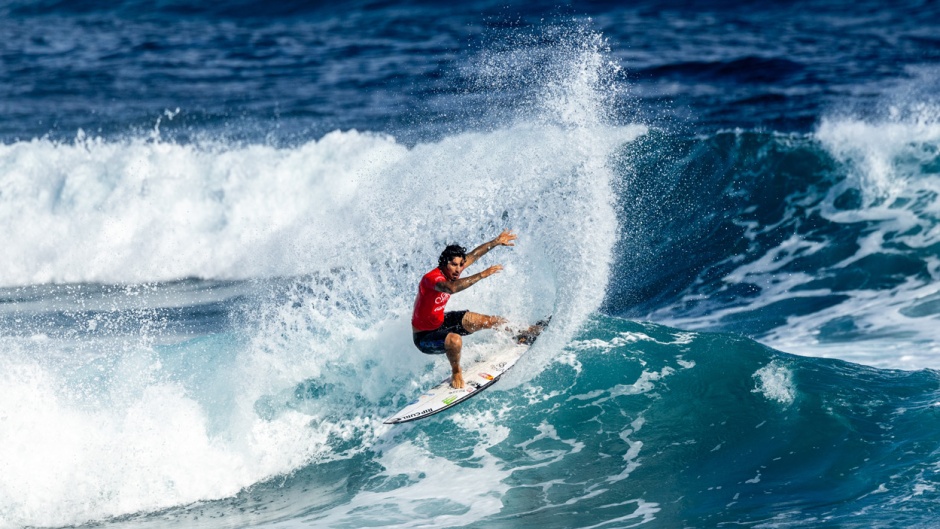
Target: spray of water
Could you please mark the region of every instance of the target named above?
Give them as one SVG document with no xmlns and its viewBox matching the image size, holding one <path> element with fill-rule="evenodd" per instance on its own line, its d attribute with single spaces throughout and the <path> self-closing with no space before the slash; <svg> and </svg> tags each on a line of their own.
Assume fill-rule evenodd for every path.
<svg viewBox="0 0 940 529">
<path fill-rule="evenodd" d="M 298 147 L 169 144 L 149 138 L 114 142 L 84 138 L 67 145 L 43 140 L 0 146 L 1 209 L 8 285 L 66 282 L 139 283 L 180 278 L 247 279 L 260 283 L 248 314 L 233 330 L 173 344 L 124 336 L 70 345 L 47 337 L 0 336 L 3 352 L 0 386 L 1 502 L 6 526 L 66 524 L 230 496 L 247 486 L 313 463 L 348 457 L 368 448 L 387 431 L 380 420 L 442 374 L 444 365 L 418 353 L 410 342 L 410 312 L 418 279 L 433 266 L 444 243 L 479 244 L 510 228 L 520 236 L 516 248 L 494 250 L 479 265 L 504 264 L 505 271 L 452 298 L 450 308 L 501 314 L 520 325 L 554 313 L 552 329 L 506 387 L 533 377 L 585 322 L 603 300 L 618 232 L 610 157 L 645 129 L 617 124 L 610 112 L 617 93 L 617 71 L 600 36 L 581 29 L 544 35 L 537 47 L 481 58 L 480 82 L 515 82 L 524 98 L 489 129 L 459 133 L 408 148 L 387 135 L 337 131 Z M 467 358 L 508 341 L 508 335 L 492 332 L 467 339 Z M 507 78 L 509 59 L 526 64 L 531 76 Z"/>
</svg>

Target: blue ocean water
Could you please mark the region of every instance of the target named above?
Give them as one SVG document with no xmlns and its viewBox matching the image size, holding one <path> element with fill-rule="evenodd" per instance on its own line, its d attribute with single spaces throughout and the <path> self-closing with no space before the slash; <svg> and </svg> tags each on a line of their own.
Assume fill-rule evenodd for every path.
<svg viewBox="0 0 940 529">
<path fill-rule="evenodd" d="M 940 100 L 940 6 L 930 1 L 737 3 L 727 2 L 470 2 L 451 7 L 431 2 L 108 2 L 43 0 L 0 2 L 0 394 L 0 527 L 277 527 L 937 527 L 940 478 Z M 479 244 L 507 227 L 519 234 L 518 244 L 483 257 L 505 271 L 451 298 L 449 308 L 501 314 L 521 326 L 553 313 L 552 326 L 500 384 L 448 413 L 394 428 L 381 422 L 448 373 L 444 362 L 415 351 L 408 324 L 417 281 L 447 243 Z M 510 342 L 506 332 L 485 332 L 466 338 L 465 358 L 479 357 Z"/>
</svg>

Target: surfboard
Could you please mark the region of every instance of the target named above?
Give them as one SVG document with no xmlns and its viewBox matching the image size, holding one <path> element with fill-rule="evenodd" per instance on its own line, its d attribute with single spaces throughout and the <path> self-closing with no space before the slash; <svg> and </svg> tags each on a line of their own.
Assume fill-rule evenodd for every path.
<svg viewBox="0 0 940 529">
<path fill-rule="evenodd" d="M 450 387 L 450 377 L 445 378 L 441 383 L 426 391 L 393 416 L 383 422 L 387 424 L 399 424 L 429 417 L 459 404 L 478 394 L 498 381 L 501 376 L 510 369 L 529 348 L 550 320 L 542 320 L 527 330 L 515 336 L 516 343 L 489 355 L 477 362 L 463 369 L 464 388 L 457 389 Z"/>
</svg>

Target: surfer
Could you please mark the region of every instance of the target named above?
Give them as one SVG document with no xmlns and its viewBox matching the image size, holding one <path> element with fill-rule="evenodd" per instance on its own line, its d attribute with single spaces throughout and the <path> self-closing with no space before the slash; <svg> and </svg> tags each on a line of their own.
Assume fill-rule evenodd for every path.
<svg viewBox="0 0 940 529">
<path fill-rule="evenodd" d="M 419 350 L 427 354 L 446 354 L 452 368 L 451 387 L 464 388 L 464 382 L 460 365 L 460 357 L 462 346 L 462 337 L 483 329 L 489 329 L 506 322 L 503 317 L 484 315 L 466 311 L 445 312 L 444 308 L 451 295 L 464 290 L 481 280 L 502 271 L 502 265 L 494 265 L 476 274 L 460 279 L 461 273 L 478 259 L 497 246 L 514 246 L 513 242 L 518 237 L 506 229 L 499 236 L 467 253 L 465 248 L 458 245 L 448 245 L 440 255 L 437 267 L 423 276 L 419 284 L 412 320 L 413 340 Z"/>
</svg>

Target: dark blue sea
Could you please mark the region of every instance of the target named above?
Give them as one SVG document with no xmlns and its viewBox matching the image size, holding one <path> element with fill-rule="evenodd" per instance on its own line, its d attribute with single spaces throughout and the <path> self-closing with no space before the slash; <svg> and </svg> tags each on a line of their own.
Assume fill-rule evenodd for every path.
<svg viewBox="0 0 940 529">
<path fill-rule="evenodd" d="M 926 528 L 940 527 L 940 8 L 936 1 L 692 2 L 404 2 L 0 0 L 0 529 L 74 527 L 111 529 L 360 528 Z M 518 234 L 516 246 L 490 251 L 468 274 L 499 263 L 503 271 L 452 297 L 448 308 L 502 315 L 519 328 L 551 314 L 553 323 L 521 361 L 494 388 L 446 413 L 401 426 L 382 421 L 450 373 L 444 359 L 420 354 L 411 343 L 410 315 L 418 281 L 449 242 L 474 248 L 505 229 Z M 511 343 L 511 333 L 487 330 L 464 339 L 465 363 Z"/>
</svg>

